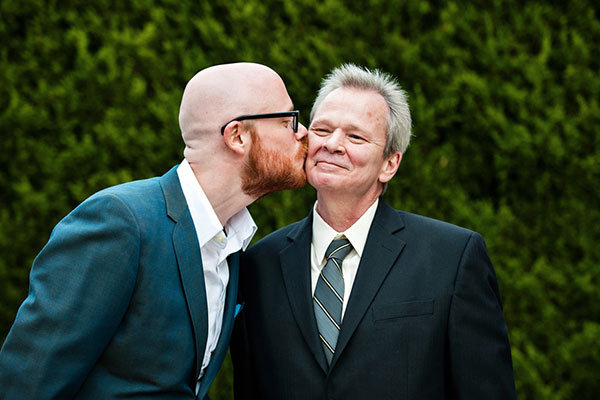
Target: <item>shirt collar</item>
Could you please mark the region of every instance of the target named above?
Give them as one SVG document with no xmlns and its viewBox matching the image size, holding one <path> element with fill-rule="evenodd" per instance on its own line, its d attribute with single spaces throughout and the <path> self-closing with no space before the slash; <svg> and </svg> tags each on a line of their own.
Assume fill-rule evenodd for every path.
<svg viewBox="0 0 600 400">
<path fill-rule="evenodd" d="M 245 250 L 256 232 L 257 227 L 248 210 L 244 208 L 230 218 L 225 225 L 225 227 L 222 226 L 212 206 L 195 176 L 191 167 L 185 158 L 178 167 L 177 172 L 180 182 L 194 225 L 198 237 L 199 247 L 203 246 L 224 229 L 227 234 L 227 241 L 236 247 L 236 251 L 240 249 Z"/>
<path fill-rule="evenodd" d="M 312 238 L 312 243 L 318 260 L 323 260 L 327 248 L 333 239 L 343 235 L 348 239 L 357 253 L 361 258 L 367 238 L 368 233 L 376 211 L 379 199 L 377 199 L 353 225 L 344 232 L 337 232 L 326 223 L 317 212 L 317 203 L 316 201 L 313 209 Z"/>
<path fill-rule="evenodd" d="M 227 233 L 228 241 L 236 243 L 236 246 L 245 251 L 257 230 L 257 226 L 246 207 L 244 208 L 230 218 L 226 225 L 225 230 Z"/>
</svg>

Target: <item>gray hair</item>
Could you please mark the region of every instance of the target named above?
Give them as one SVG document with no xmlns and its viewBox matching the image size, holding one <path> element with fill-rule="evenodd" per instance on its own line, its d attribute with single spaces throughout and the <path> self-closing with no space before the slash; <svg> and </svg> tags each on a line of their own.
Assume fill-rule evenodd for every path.
<svg viewBox="0 0 600 400">
<path fill-rule="evenodd" d="M 334 69 L 323 81 L 311 111 L 310 118 L 312 123 L 315 112 L 323 101 L 330 93 L 339 88 L 354 88 L 374 91 L 380 94 L 387 103 L 389 112 L 384 153 L 386 157 L 397 152 L 404 153 L 409 145 L 411 134 L 411 118 L 405 92 L 391 75 L 376 69 L 372 71 L 364 67 L 359 67 L 353 64 L 345 64 Z"/>
</svg>

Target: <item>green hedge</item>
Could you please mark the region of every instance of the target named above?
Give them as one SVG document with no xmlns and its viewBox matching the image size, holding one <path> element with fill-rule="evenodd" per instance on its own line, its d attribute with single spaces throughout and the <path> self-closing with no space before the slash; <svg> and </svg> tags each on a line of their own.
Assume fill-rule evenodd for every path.
<svg viewBox="0 0 600 400">
<path fill-rule="evenodd" d="M 591 399 L 597 397 L 600 366 L 600 266 L 600 131 L 600 40 L 599 3 L 594 1 L 474 1 L 470 2 L 367 0 L 360 1 L 256 0 L 207 1 L 153 0 L 128 1 L 0 1 L 0 244 L 0 338 L 7 334 L 20 302 L 26 297 L 30 264 L 60 218 L 90 194 L 108 185 L 161 174 L 181 159 L 183 148 L 177 125 L 178 106 L 184 85 L 197 70 L 216 63 L 245 60 L 269 64 L 282 75 L 305 123 L 321 77 L 343 61 L 380 68 L 397 76 L 408 92 L 414 123 L 414 140 L 385 196 L 395 207 L 461 224 L 484 234 L 499 277 L 510 335 L 519 399 Z M 314 202 L 313 189 L 273 194 L 250 206 L 262 235 L 303 217 Z M 230 399 L 231 367 L 227 362 L 211 392 L 214 399 Z"/>
</svg>

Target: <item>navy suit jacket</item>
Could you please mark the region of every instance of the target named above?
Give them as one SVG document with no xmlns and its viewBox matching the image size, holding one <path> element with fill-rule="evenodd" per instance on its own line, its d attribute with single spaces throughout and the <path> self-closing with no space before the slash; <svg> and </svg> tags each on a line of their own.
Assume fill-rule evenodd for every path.
<svg viewBox="0 0 600 400">
<path fill-rule="evenodd" d="M 399 400 L 482 399 L 508 400 L 516 398 L 510 351 L 497 281 L 482 238 L 476 233 L 450 224 L 392 209 L 381 199 L 367 240 L 345 313 L 332 364 L 329 368 L 319 340 L 311 293 L 310 259 L 312 228 L 312 213 L 303 220 L 272 233 L 242 254 L 240 274 L 240 297 L 246 304 L 237 320 L 232 347 L 236 399 L 286 400 L 355 399 Z"/>
<path fill-rule="evenodd" d="M 128 183 L 103 190 L 90 197 L 69 214 L 55 227 L 47 244 L 36 258 L 31 271 L 29 295 L 20 308 L 0 353 L 0 398 L 4 400 L 37 399 L 193 399 L 207 338 L 207 308 L 201 255 L 193 222 L 174 167 L 162 177 Z M 226 354 L 233 324 L 238 274 L 238 254 L 229 257 L 230 277 L 221 336 L 202 380 L 198 398 L 204 397 Z"/>
</svg>

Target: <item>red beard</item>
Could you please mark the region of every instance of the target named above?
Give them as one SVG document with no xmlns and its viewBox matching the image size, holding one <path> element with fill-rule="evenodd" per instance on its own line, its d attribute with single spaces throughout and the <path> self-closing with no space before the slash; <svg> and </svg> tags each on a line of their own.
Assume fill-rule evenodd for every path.
<svg viewBox="0 0 600 400">
<path fill-rule="evenodd" d="M 307 151 L 307 138 L 303 137 L 301 149 L 291 158 L 280 152 L 265 149 L 253 128 L 251 131 L 252 145 L 249 157 L 242 175 L 242 189 L 247 195 L 258 198 L 262 197 L 267 194 L 281 190 L 302 188 L 306 183 L 306 175 L 303 167 L 301 168 L 296 167 L 298 161 L 304 159 Z"/>
</svg>

